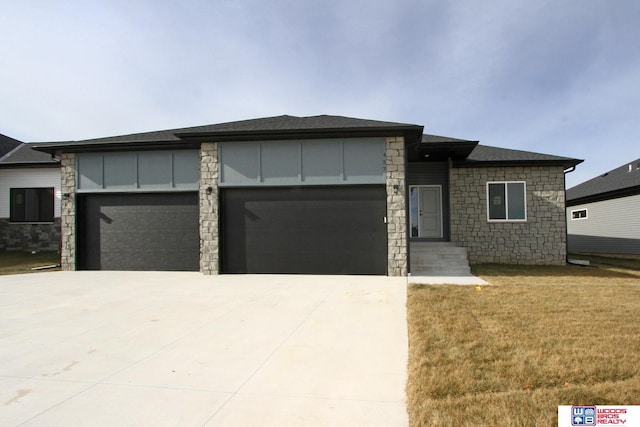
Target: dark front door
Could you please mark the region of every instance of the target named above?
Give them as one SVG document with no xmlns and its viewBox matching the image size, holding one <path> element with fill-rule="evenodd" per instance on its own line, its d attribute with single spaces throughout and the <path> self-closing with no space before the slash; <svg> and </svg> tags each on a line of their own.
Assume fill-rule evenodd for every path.
<svg viewBox="0 0 640 427">
<path fill-rule="evenodd" d="M 222 269 L 224 273 L 295 273 L 318 274 L 378 274 L 383 275 L 387 273 L 387 240 L 384 219 L 386 212 L 386 194 L 384 186 L 336 186 L 332 187 L 286 187 L 223 189 L 221 193 Z"/>
<path fill-rule="evenodd" d="M 78 268 L 93 270 L 186 270 L 197 271 L 199 267 L 199 242 L 198 197 L 197 193 L 147 193 L 143 194 L 98 194 L 82 195 L 78 197 Z"/>
</svg>

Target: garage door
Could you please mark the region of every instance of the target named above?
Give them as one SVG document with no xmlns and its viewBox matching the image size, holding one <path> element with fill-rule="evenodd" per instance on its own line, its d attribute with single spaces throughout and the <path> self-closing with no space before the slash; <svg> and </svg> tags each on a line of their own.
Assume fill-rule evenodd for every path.
<svg viewBox="0 0 640 427">
<path fill-rule="evenodd" d="M 319 274 L 387 274 L 387 242 L 384 218 L 386 214 L 386 195 L 384 186 L 334 186 L 327 187 L 228 188 L 221 191 L 222 271 L 228 273 L 296 273 Z"/>
<path fill-rule="evenodd" d="M 78 197 L 78 248 L 78 264 L 80 269 L 101 270 L 186 270 L 197 271 L 199 267 L 199 247 L 198 194 L 188 193 L 104 194 L 91 194 Z"/>
</svg>

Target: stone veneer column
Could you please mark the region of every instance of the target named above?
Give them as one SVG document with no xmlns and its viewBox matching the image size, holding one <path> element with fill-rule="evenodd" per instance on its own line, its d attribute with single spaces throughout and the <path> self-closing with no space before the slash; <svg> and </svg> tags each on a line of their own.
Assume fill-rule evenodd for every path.
<svg viewBox="0 0 640 427">
<path fill-rule="evenodd" d="M 61 156 L 61 224 L 61 266 L 63 271 L 74 271 L 76 267 L 76 195 L 75 191 L 76 187 L 76 165 L 74 153 L 63 153 Z"/>
<path fill-rule="evenodd" d="M 407 242 L 406 223 L 407 219 L 405 190 L 405 156 L 404 137 L 388 137 L 386 141 L 386 183 L 387 205 L 387 229 L 388 251 L 388 276 L 407 276 Z"/>
<path fill-rule="evenodd" d="M 200 150 L 200 170 L 199 193 L 199 217 L 200 239 L 200 271 L 204 274 L 219 274 L 219 243 L 218 220 L 218 170 L 219 172 L 217 145 L 216 143 L 202 143 Z M 206 194 L 209 187 L 213 188 L 211 194 Z"/>
</svg>

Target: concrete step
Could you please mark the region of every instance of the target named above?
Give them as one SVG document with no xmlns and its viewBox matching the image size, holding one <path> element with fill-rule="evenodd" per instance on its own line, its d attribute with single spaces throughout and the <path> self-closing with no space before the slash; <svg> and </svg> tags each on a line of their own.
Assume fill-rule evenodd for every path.
<svg viewBox="0 0 640 427">
<path fill-rule="evenodd" d="M 411 242 L 409 247 L 410 251 L 410 268 L 412 276 L 463 276 L 471 274 L 470 268 L 468 262 L 466 249 L 458 246 L 450 242 Z"/>
<path fill-rule="evenodd" d="M 414 250 L 409 253 L 420 256 L 435 256 L 437 255 L 441 257 L 449 257 L 453 258 L 458 257 L 467 257 L 467 252 L 462 248 L 458 248 L 458 250 L 437 251 L 429 250 Z"/>
<path fill-rule="evenodd" d="M 466 260 L 467 256 L 466 253 L 444 253 L 446 254 L 438 253 L 419 253 L 411 252 L 411 257 L 417 259 L 432 260 L 436 261 L 441 260 L 445 261 L 448 260 Z"/>
<path fill-rule="evenodd" d="M 471 275 L 471 270 L 467 267 L 468 268 L 453 268 L 449 269 L 443 268 L 430 268 L 416 269 L 412 269 L 411 276 L 466 276 Z"/>
<path fill-rule="evenodd" d="M 444 269 L 448 269 L 452 270 L 461 268 L 462 269 L 469 269 L 469 267 L 466 263 L 444 264 L 415 263 L 415 264 L 411 263 L 411 271 L 418 270 L 435 269 L 433 268 Z"/>
</svg>

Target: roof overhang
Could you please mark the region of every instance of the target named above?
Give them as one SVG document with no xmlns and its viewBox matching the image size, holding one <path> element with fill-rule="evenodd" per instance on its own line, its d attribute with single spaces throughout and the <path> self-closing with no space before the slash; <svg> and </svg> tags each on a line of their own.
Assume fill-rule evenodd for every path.
<svg viewBox="0 0 640 427">
<path fill-rule="evenodd" d="M 288 129 L 282 130 L 260 131 L 206 132 L 184 133 L 176 133 L 175 135 L 183 141 L 196 142 L 227 142 L 240 141 L 273 140 L 310 139 L 364 137 L 379 137 L 404 136 L 407 142 L 413 142 L 422 136 L 423 126 L 409 125 L 411 126 L 356 128 L 312 129 Z"/>
<path fill-rule="evenodd" d="M 74 153 L 77 152 L 97 152 L 120 151 L 151 150 L 181 149 L 198 148 L 200 143 L 187 141 L 142 141 L 121 141 L 111 142 L 99 141 L 95 142 L 87 141 L 58 142 L 40 143 L 31 143 L 31 148 L 54 155 L 59 155 L 64 152 Z"/>
<path fill-rule="evenodd" d="M 529 166 L 562 166 L 564 170 L 571 168 L 583 162 L 585 160 L 575 159 L 560 159 L 556 160 L 505 160 L 501 161 L 497 160 L 491 161 L 465 160 L 453 161 L 453 167 L 460 168 L 496 167 L 506 167 Z"/>
<path fill-rule="evenodd" d="M 311 139 L 336 138 L 381 137 L 403 136 L 406 143 L 412 143 L 420 139 L 423 130 L 423 126 L 411 125 L 408 126 L 387 127 L 318 129 L 295 129 L 260 131 L 206 132 L 180 132 L 173 134 L 178 140 L 157 141 L 133 140 L 110 141 L 98 140 L 37 143 L 30 144 L 31 148 L 54 155 L 58 155 L 64 152 L 91 152 L 178 149 L 198 148 L 202 142 L 218 142 Z"/>
<path fill-rule="evenodd" d="M 45 163 L 41 162 L 32 162 L 0 163 L 0 169 L 25 169 L 48 168 L 60 168 L 60 163 L 56 161 L 55 161 Z"/>
</svg>

